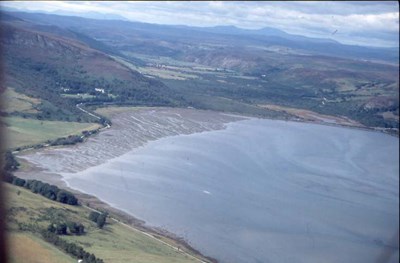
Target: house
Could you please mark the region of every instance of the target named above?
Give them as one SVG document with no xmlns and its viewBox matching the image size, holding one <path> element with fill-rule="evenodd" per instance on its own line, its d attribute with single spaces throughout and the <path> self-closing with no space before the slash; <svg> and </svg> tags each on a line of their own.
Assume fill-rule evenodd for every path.
<svg viewBox="0 0 400 263">
<path fill-rule="evenodd" d="M 105 93 L 104 89 L 99 88 L 95 88 L 95 91 L 99 92 L 103 94 Z"/>
</svg>

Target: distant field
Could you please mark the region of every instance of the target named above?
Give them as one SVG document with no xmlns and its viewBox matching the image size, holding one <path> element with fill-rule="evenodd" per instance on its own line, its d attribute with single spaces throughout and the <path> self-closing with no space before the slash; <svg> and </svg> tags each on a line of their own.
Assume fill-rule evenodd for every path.
<svg viewBox="0 0 400 263">
<path fill-rule="evenodd" d="M 27 119 L 19 117 L 7 117 L 5 120 L 8 126 L 6 128 L 7 148 L 13 148 L 31 145 L 66 136 L 79 134 L 85 130 L 92 130 L 102 127 L 96 123 L 82 123 L 74 122 L 52 121 L 44 121 L 32 119 Z"/>
<path fill-rule="evenodd" d="M 136 66 L 129 62 L 123 59 L 116 57 L 114 57 L 115 60 L 132 69 L 136 71 L 138 71 L 142 74 L 149 75 L 154 77 L 158 77 L 164 79 L 169 79 L 184 80 L 189 79 L 198 78 L 198 76 L 193 74 L 189 74 L 183 69 L 185 68 L 175 67 L 165 66 L 161 68 L 148 66 L 144 67 L 140 67 Z"/>
<path fill-rule="evenodd" d="M 108 263 L 130 262 L 145 263 L 153 262 L 162 263 L 175 263 L 198 262 L 179 252 L 143 234 L 112 220 L 108 220 L 106 226 L 101 230 L 92 222 L 87 219 L 90 212 L 89 208 L 65 205 L 60 203 L 55 202 L 33 193 L 25 189 L 4 183 L 4 188 L 8 195 L 8 201 L 7 205 L 10 212 L 7 219 L 8 225 L 11 230 L 11 238 L 16 238 L 37 247 L 42 247 L 46 248 L 41 240 L 31 236 L 26 231 L 22 234 L 16 234 L 19 225 L 29 223 L 39 228 L 47 227 L 51 220 L 69 220 L 82 223 L 85 227 L 86 234 L 82 236 L 62 236 L 62 238 L 75 242 L 89 252 L 94 254 Z M 62 254 L 57 254 L 58 259 L 53 261 L 47 261 L 43 260 L 31 262 L 69 262 L 69 256 Z M 16 253 L 20 247 L 18 246 L 13 246 L 11 251 Z M 49 251 L 49 259 L 53 259 Z M 29 261 L 13 261 L 17 263 Z"/>
<path fill-rule="evenodd" d="M 189 79 L 198 78 L 198 76 L 192 74 L 188 74 L 182 70 L 173 70 L 165 68 L 147 67 L 139 67 L 138 69 L 142 74 L 146 74 L 152 76 L 158 77 L 164 79 L 169 79 L 184 80 Z"/>
<path fill-rule="evenodd" d="M 282 111 L 295 116 L 303 119 L 307 121 L 333 123 L 344 125 L 355 126 L 362 126 L 361 124 L 355 121 L 345 117 L 333 116 L 321 114 L 308 110 L 293 108 L 276 105 L 270 104 L 265 104 L 263 105 L 259 105 L 259 107 L 266 108 L 272 110 L 278 111 Z"/>
<path fill-rule="evenodd" d="M 34 107 L 41 103 L 40 99 L 33 98 L 17 92 L 12 88 L 7 88 L 4 95 L 5 100 L 5 106 L 6 112 L 10 113 L 14 112 L 27 113 L 35 113 L 39 112 Z"/>
<path fill-rule="evenodd" d="M 9 259 L 10 263 L 55 263 L 53 262 L 62 263 L 71 263 L 76 262 L 76 260 L 54 247 L 37 237 L 28 233 L 16 232 L 8 234 L 9 248 Z"/>
<path fill-rule="evenodd" d="M 89 93 L 85 93 L 81 94 L 61 94 L 62 97 L 71 98 L 86 99 L 91 98 L 95 98 L 96 96 L 88 94 Z"/>
<path fill-rule="evenodd" d="M 113 58 L 132 69 L 138 71 L 146 76 L 157 77 L 167 80 L 180 80 L 182 81 L 202 78 L 207 76 L 211 76 L 220 77 L 224 78 L 228 76 L 232 76 L 236 78 L 245 79 L 257 79 L 254 77 L 245 76 L 237 72 L 225 69 L 225 71 L 215 67 L 210 67 L 203 65 L 189 62 L 179 61 L 171 58 L 165 57 L 159 57 L 149 56 L 127 52 L 123 52 L 129 55 L 134 55 L 139 58 L 146 62 L 149 66 L 142 67 L 136 66 L 127 61 L 117 57 Z"/>
<path fill-rule="evenodd" d="M 392 119 L 397 121 L 398 123 L 399 119 L 399 116 L 394 114 L 393 112 L 385 112 L 381 114 L 385 119 Z"/>
</svg>

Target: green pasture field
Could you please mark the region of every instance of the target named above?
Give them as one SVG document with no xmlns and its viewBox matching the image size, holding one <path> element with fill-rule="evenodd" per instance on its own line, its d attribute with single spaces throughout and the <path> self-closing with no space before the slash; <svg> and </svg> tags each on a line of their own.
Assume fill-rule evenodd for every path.
<svg viewBox="0 0 400 263">
<path fill-rule="evenodd" d="M 39 112 L 34 107 L 41 103 L 41 100 L 35 98 L 29 97 L 21 93 L 16 92 L 13 88 L 7 88 L 4 94 L 5 110 L 8 113 L 18 112 L 23 113 L 35 113 Z"/>
<path fill-rule="evenodd" d="M 15 149 L 14 148 L 32 145 L 44 142 L 62 137 L 66 137 L 70 135 L 77 135 L 86 130 L 94 130 L 101 127 L 101 125 L 96 123 L 83 123 L 75 122 L 53 121 L 48 121 L 18 117 L 5 117 L 6 126 L 5 132 L 6 136 L 7 148 Z"/>
</svg>

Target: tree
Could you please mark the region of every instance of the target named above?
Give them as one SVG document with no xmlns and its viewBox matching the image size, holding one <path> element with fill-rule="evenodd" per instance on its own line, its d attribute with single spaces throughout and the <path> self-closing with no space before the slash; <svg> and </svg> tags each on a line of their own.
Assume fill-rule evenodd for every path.
<svg viewBox="0 0 400 263">
<path fill-rule="evenodd" d="M 9 183 L 13 183 L 13 181 L 16 177 L 11 173 L 6 171 L 4 172 L 3 181 Z"/>
<path fill-rule="evenodd" d="M 69 231 L 71 234 L 80 235 L 84 233 L 84 228 L 83 224 L 79 223 L 79 224 L 75 222 L 70 222 L 72 221 L 68 222 L 67 221 L 67 226 Z"/>
<path fill-rule="evenodd" d="M 83 235 L 84 233 L 84 225 L 82 224 L 78 224 L 77 227 L 77 235 Z"/>
<path fill-rule="evenodd" d="M 56 231 L 56 229 L 53 224 L 50 224 L 47 229 L 48 232 L 55 233 Z"/>
<path fill-rule="evenodd" d="M 57 199 L 55 199 L 59 202 L 71 205 L 77 205 L 78 203 L 78 201 L 76 197 L 72 194 L 68 192 L 61 190 L 57 193 Z"/>
<path fill-rule="evenodd" d="M 98 227 L 101 228 L 103 228 L 104 224 L 105 226 L 106 221 L 107 213 L 102 213 L 99 217 L 98 215 L 97 221 L 97 223 L 96 221 Z"/>
<path fill-rule="evenodd" d="M 4 155 L 4 159 L 5 163 L 4 168 L 5 171 L 13 171 L 17 170 L 20 165 L 18 161 L 15 158 L 11 151 L 6 151 L 6 153 Z"/>
<path fill-rule="evenodd" d="M 100 213 L 93 211 L 89 214 L 89 219 L 94 222 L 97 222 L 97 220 L 100 215 Z"/>
<path fill-rule="evenodd" d="M 101 214 L 97 212 L 93 211 L 89 214 L 89 219 L 94 222 L 96 223 L 99 228 L 103 228 L 104 224 L 105 226 L 107 215 L 108 217 L 108 213 L 103 213 Z"/>
<path fill-rule="evenodd" d="M 17 186 L 21 186 L 21 187 L 25 185 L 26 181 L 23 179 L 16 177 L 15 176 L 12 182 L 12 184 L 16 185 Z"/>
<path fill-rule="evenodd" d="M 74 222 L 69 221 L 68 223 L 67 221 L 67 226 L 70 233 L 75 234 L 77 233 L 76 227 L 77 229 L 77 224 Z"/>
<path fill-rule="evenodd" d="M 67 233 L 67 225 L 64 223 L 60 223 L 56 225 L 56 233 L 59 235 L 66 235 Z"/>
<path fill-rule="evenodd" d="M 42 229 L 41 233 L 43 238 L 48 242 L 54 245 L 69 254 L 79 259 L 83 259 L 85 263 L 104 263 L 103 259 L 96 258 L 95 255 L 91 254 L 87 252 L 81 247 L 75 243 L 71 243 L 62 239 L 56 234 L 45 229 Z"/>
</svg>

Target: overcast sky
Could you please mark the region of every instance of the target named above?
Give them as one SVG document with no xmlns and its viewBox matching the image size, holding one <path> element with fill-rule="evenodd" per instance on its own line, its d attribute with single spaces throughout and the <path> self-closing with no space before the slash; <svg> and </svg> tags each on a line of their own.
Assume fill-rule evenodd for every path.
<svg viewBox="0 0 400 263">
<path fill-rule="evenodd" d="M 310 2 L 218 2 L 214 1 L 206 2 L 151 2 L 146 1 L 128 2 L 94 2 L 90 1 L 82 2 L 52 1 L 50 2 L 1 2 L 0 6 L 16 8 L 23 10 L 33 10 L 50 12 L 59 11 L 88 12 L 93 11 L 108 14 L 114 14 L 122 16 L 130 20 L 153 23 L 164 24 L 199 26 L 233 25 L 241 28 L 258 29 L 264 27 L 274 27 L 285 31 L 289 33 L 315 37 L 331 38 L 343 43 L 360 45 L 377 46 L 399 46 L 399 7 L 397 1 L 389 2 Z"/>
</svg>

